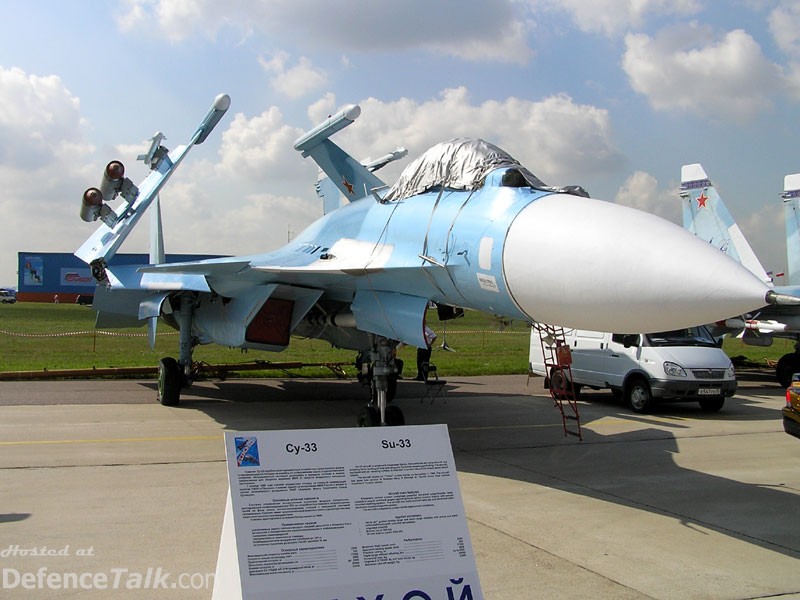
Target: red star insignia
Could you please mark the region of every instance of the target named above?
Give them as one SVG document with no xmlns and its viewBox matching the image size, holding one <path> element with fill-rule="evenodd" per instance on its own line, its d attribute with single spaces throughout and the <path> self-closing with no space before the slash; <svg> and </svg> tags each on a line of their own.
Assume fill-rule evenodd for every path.
<svg viewBox="0 0 800 600">
<path fill-rule="evenodd" d="M 347 188 L 348 192 L 351 196 L 354 192 L 354 186 L 345 179 L 347 178 L 343 178 L 343 185 Z"/>
<path fill-rule="evenodd" d="M 699 197 L 697 199 L 699 209 L 701 207 L 706 208 L 706 202 L 708 198 L 703 191 Z"/>
</svg>

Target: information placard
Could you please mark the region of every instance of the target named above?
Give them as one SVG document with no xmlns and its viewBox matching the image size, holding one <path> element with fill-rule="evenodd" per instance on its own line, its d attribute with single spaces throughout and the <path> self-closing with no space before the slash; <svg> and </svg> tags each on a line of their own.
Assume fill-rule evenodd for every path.
<svg viewBox="0 0 800 600">
<path fill-rule="evenodd" d="M 216 582 L 215 597 L 228 597 L 223 588 L 229 588 L 232 554 L 236 556 L 242 598 L 252 599 L 313 600 L 439 600 L 479 600 L 482 596 L 447 429 L 445 425 L 252 432 L 225 432 L 230 491 L 217 574 L 225 579 Z"/>
</svg>

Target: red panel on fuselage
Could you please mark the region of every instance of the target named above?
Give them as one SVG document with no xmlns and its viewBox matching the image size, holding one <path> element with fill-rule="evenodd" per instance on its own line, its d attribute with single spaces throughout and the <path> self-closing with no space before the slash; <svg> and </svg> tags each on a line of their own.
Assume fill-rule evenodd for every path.
<svg viewBox="0 0 800 600">
<path fill-rule="evenodd" d="M 276 299 L 270 298 L 264 304 L 247 328 L 245 338 L 247 342 L 281 346 L 288 346 L 290 339 L 290 328 L 294 302 L 289 300 Z"/>
</svg>

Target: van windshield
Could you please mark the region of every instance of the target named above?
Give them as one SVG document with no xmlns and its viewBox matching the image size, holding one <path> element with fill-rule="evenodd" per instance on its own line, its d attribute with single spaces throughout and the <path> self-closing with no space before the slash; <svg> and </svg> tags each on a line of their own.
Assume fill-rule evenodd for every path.
<svg viewBox="0 0 800 600">
<path fill-rule="evenodd" d="M 651 346 L 659 347 L 664 346 L 700 346 L 717 347 L 715 340 L 704 326 L 692 327 L 662 332 L 646 334 L 646 338 Z"/>
</svg>

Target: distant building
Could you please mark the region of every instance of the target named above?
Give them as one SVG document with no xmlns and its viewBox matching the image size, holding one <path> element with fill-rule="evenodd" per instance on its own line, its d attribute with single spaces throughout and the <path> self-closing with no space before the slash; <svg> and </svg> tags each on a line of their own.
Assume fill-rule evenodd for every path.
<svg viewBox="0 0 800 600">
<path fill-rule="evenodd" d="M 92 277 L 90 267 L 70 253 L 28 252 L 18 252 L 18 289 L 16 297 L 19 302 L 54 302 L 57 295 L 60 303 L 90 302 L 94 294 L 96 282 Z M 117 254 L 110 260 L 110 265 L 147 264 L 149 259 L 147 254 Z M 168 254 L 165 262 L 179 262 L 217 258 L 212 255 Z"/>
</svg>

